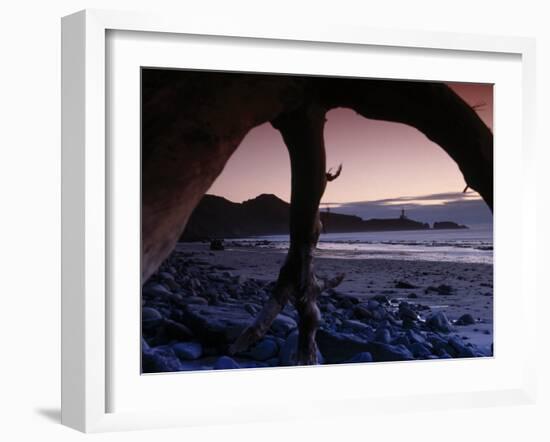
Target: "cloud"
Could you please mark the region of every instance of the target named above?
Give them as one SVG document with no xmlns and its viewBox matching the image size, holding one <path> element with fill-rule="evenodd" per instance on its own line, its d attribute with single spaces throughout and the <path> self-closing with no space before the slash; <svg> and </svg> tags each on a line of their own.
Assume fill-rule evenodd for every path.
<svg viewBox="0 0 550 442">
<path fill-rule="evenodd" d="M 404 208 L 408 217 L 415 220 L 431 223 L 435 221 L 453 221 L 467 225 L 492 223 L 492 214 L 488 207 L 476 192 L 470 191 L 465 193 L 460 192 L 444 193 L 415 196 L 406 196 L 390 199 L 384 199 L 373 201 L 365 201 L 337 204 L 331 205 L 331 212 L 336 213 L 351 214 L 359 216 L 364 219 L 375 218 L 393 218 L 398 217 L 402 208 Z"/>
</svg>

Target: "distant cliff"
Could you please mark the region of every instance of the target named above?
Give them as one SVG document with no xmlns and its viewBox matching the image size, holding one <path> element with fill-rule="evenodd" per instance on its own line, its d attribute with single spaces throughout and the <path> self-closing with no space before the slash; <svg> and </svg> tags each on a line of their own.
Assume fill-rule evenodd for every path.
<svg viewBox="0 0 550 442">
<path fill-rule="evenodd" d="M 468 227 L 464 225 L 461 225 L 451 221 L 441 221 L 439 222 L 434 222 L 433 227 L 433 229 L 468 229 Z"/>
<path fill-rule="evenodd" d="M 205 195 L 191 216 L 185 230 L 180 239 L 182 241 L 189 241 L 213 238 L 231 238 L 278 234 L 288 234 L 289 216 L 290 205 L 276 196 L 269 194 L 263 194 L 255 198 L 239 204 L 218 196 L 210 195 Z M 330 213 L 321 211 L 321 220 L 327 233 L 338 233 L 372 231 L 413 230 L 422 230 L 431 229 L 428 224 L 412 220 L 405 217 L 397 218 L 363 220 L 358 216 Z"/>
<path fill-rule="evenodd" d="M 289 204 L 272 195 L 263 194 L 253 199 L 246 201 L 241 204 L 232 202 L 224 198 L 206 194 L 195 209 L 188 222 L 185 231 L 179 240 L 194 240 L 212 238 L 230 238 L 271 234 L 288 234 L 289 216 Z"/>
</svg>

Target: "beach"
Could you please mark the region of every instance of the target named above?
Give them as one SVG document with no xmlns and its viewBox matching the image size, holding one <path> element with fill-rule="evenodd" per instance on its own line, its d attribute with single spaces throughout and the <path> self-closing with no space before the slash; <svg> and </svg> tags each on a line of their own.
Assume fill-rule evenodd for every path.
<svg viewBox="0 0 550 442">
<path fill-rule="evenodd" d="M 322 363 L 375 362 L 462 357 L 485 357 L 493 355 L 493 265 L 488 263 L 400 259 L 364 258 L 363 251 L 346 250 L 336 254 L 333 248 L 319 248 L 315 255 L 316 274 L 321 277 L 331 277 L 344 272 L 346 277 L 337 288 L 324 292 L 319 299 L 322 321 L 317 337 Z M 264 338 L 250 350 L 239 355 L 227 355 L 227 347 L 253 319 L 269 296 L 287 251 L 280 244 L 265 240 L 253 241 L 226 241 L 224 250 L 212 251 L 209 243 L 179 243 L 171 256 L 143 288 L 143 360 L 144 372 L 266 367 L 292 365 L 297 338 L 297 315 L 293 306 L 287 305 Z"/>
<path fill-rule="evenodd" d="M 317 249 L 315 257 L 316 273 L 322 277 L 332 277 L 339 273 L 346 273 L 345 278 L 337 288 L 338 292 L 354 296 L 363 301 L 377 295 L 383 295 L 395 304 L 404 301 L 412 302 L 430 307 L 430 312 L 441 311 L 451 320 L 457 319 L 464 314 L 470 313 L 479 323 L 465 326 L 460 329 L 462 335 L 466 335 L 475 342 L 486 346 L 492 344 L 492 334 L 486 335 L 485 330 L 492 331 L 493 303 L 493 265 L 445 262 L 380 259 L 332 258 L 333 252 Z M 213 266 L 227 268 L 231 266 L 233 271 L 245 279 L 255 279 L 268 281 L 275 280 L 286 255 L 286 249 L 248 247 L 234 247 L 230 240 L 226 249 L 221 253 L 209 252 L 207 244 L 179 243 L 177 250 L 191 253 L 208 261 Z M 449 286 L 451 291 L 447 293 L 428 289 L 439 287 L 443 285 Z M 397 288 L 399 282 L 415 286 L 410 288 Z M 409 298 L 413 293 L 417 297 Z M 478 329 L 477 333 L 472 329 Z"/>
</svg>

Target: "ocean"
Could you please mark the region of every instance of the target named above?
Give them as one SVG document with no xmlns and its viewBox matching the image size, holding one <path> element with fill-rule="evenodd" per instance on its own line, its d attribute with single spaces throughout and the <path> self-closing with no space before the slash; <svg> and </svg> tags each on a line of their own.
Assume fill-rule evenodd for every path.
<svg viewBox="0 0 550 442">
<path fill-rule="evenodd" d="M 491 225 L 472 226 L 468 229 L 444 230 L 424 230 L 346 233 L 333 233 L 321 234 L 318 246 L 318 256 L 351 259 L 391 259 L 493 264 L 493 231 Z M 271 235 L 235 240 L 241 242 L 253 242 L 259 247 L 288 249 L 289 235 Z"/>
</svg>

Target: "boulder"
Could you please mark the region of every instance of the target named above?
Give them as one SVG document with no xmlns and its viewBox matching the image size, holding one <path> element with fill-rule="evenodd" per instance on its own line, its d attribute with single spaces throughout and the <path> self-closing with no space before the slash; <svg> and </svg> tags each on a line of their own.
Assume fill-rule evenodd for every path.
<svg viewBox="0 0 550 442">
<path fill-rule="evenodd" d="M 428 287 L 425 291 L 427 293 L 431 292 L 435 292 L 440 295 L 449 295 L 453 293 L 454 289 L 450 286 L 446 284 L 442 284 L 436 287 L 432 286 Z"/>
<path fill-rule="evenodd" d="M 162 284 L 158 283 L 150 283 L 145 285 L 142 289 L 142 296 L 146 298 L 157 298 L 168 297 L 172 296 L 172 292 L 168 289 Z"/>
<path fill-rule="evenodd" d="M 173 345 L 172 348 L 175 354 L 182 360 L 192 360 L 199 359 L 202 355 L 202 345 L 197 342 L 181 342 Z"/>
<path fill-rule="evenodd" d="M 180 301 L 182 305 L 188 305 L 192 304 L 199 305 L 207 305 L 208 301 L 204 298 L 199 296 L 190 296 L 188 297 L 183 297 Z"/>
<path fill-rule="evenodd" d="M 296 365 L 297 358 L 297 354 L 298 340 L 299 334 L 298 330 L 294 330 L 294 331 L 290 333 L 280 349 L 278 358 L 278 365 L 285 366 L 289 366 Z M 318 350 L 317 355 L 318 363 L 321 364 L 326 360 L 323 358 L 322 353 Z"/>
<path fill-rule="evenodd" d="M 384 319 L 388 316 L 388 312 L 381 303 L 376 300 L 371 299 L 367 302 L 358 304 L 353 307 L 353 313 L 356 319 L 370 319 L 379 321 Z"/>
<path fill-rule="evenodd" d="M 348 360 L 357 354 L 368 350 L 368 341 L 360 338 L 353 334 L 342 333 L 322 328 L 317 331 L 317 344 L 327 363 L 339 363 Z"/>
<path fill-rule="evenodd" d="M 390 330 L 386 327 L 379 327 L 376 331 L 374 338 L 375 341 L 383 343 L 390 343 L 392 338 Z"/>
<path fill-rule="evenodd" d="M 233 359 L 231 357 L 225 356 L 221 356 L 221 357 L 217 359 L 213 367 L 215 371 L 216 370 L 220 370 L 235 369 L 241 368 L 237 362 Z"/>
<path fill-rule="evenodd" d="M 355 318 L 360 319 L 372 319 L 373 316 L 371 312 L 367 307 L 367 306 L 362 304 L 360 305 L 356 305 L 353 309 L 353 313 Z"/>
<path fill-rule="evenodd" d="M 399 305 L 399 309 L 398 310 L 399 316 L 402 320 L 406 320 L 415 321 L 418 319 L 418 315 L 416 312 L 409 303 L 405 302 L 401 302 Z"/>
<path fill-rule="evenodd" d="M 173 281 L 174 280 L 174 276 L 169 272 L 165 271 L 160 271 L 158 275 L 161 279 L 166 281 L 171 280 Z"/>
<path fill-rule="evenodd" d="M 150 347 L 144 338 L 142 336 L 141 341 L 141 347 L 142 351 L 146 351 L 150 350 Z"/>
<path fill-rule="evenodd" d="M 233 342 L 247 326 L 251 325 L 251 316 L 242 305 L 232 304 L 231 305 L 215 306 L 187 305 L 183 315 L 185 322 L 193 332 L 195 336 L 200 337 L 201 343 L 209 345 L 221 345 Z"/>
<path fill-rule="evenodd" d="M 383 295 L 374 295 L 376 296 L 372 296 L 370 299 L 379 303 L 380 304 L 385 305 L 389 305 L 389 300 L 387 296 Z M 395 291 L 388 291 L 392 293 Z"/>
<path fill-rule="evenodd" d="M 279 350 L 279 346 L 275 340 L 270 338 L 264 338 L 256 343 L 252 348 L 243 353 L 243 356 L 246 356 L 257 361 L 265 361 L 274 357 L 278 354 Z"/>
<path fill-rule="evenodd" d="M 371 326 L 357 320 L 344 320 L 342 324 L 342 326 L 348 329 L 352 332 L 364 334 L 368 335 L 372 335 L 373 333 L 373 329 Z"/>
<path fill-rule="evenodd" d="M 409 339 L 406 334 L 401 334 L 390 342 L 393 345 L 401 344 L 407 346 L 405 347 L 409 347 L 411 344 L 411 343 Z"/>
<path fill-rule="evenodd" d="M 468 325 L 472 325 L 476 323 L 476 322 L 472 315 L 470 314 L 465 314 L 463 315 L 455 321 L 455 325 L 464 326 Z"/>
<path fill-rule="evenodd" d="M 366 345 L 366 351 L 371 353 L 375 362 L 396 361 L 411 360 L 415 358 L 409 349 L 403 345 L 394 345 L 377 342 L 372 342 Z"/>
<path fill-rule="evenodd" d="M 473 348 L 467 346 L 463 343 L 461 339 L 456 336 L 453 336 L 448 339 L 448 343 L 455 351 L 457 357 L 462 358 L 476 357 L 476 353 Z"/>
<path fill-rule="evenodd" d="M 369 310 L 373 310 L 378 308 L 381 306 L 381 302 L 375 299 L 371 299 L 367 301 L 367 307 Z"/>
<path fill-rule="evenodd" d="M 172 372 L 180 371 L 182 367 L 181 366 L 180 361 L 172 349 L 168 347 L 155 347 L 157 348 L 144 349 L 142 352 L 142 373 L 149 373 Z"/>
<path fill-rule="evenodd" d="M 411 344 L 408 348 L 412 353 L 415 358 L 424 359 L 432 355 L 431 349 L 427 347 L 427 345 L 415 342 Z"/>
<path fill-rule="evenodd" d="M 142 307 L 142 317 L 141 315 L 142 322 L 142 326 L 145 331 L 151 331 L 159 327 L 163 323 L 163 318 L 159 311 L 153 308 L 149 307 Z"/>
<path fill-rule="evenodd" d="M 438 312 L 429 316 L 426 321 L 426 326 L 430 329 L 436 332 L 445 333 L 450 333 L 453 329 L 451 324 L 446 315 L 442 312 Z"/>
<path fill-rule="evenodd" d="M 373 358 L 370 352 L 363 352 L 357 354 L 350 359 L 344 362 L 347 363 L 364 363 L 373 362 Z"/>
<path fill-rule="evenodd" d="M 271 325 L 271 329 L 274 334 L 282 336 L 286 336 L 290 331 L 296 329 L 297 325 L 296 321 L 290 317 L 284 314 L 279 314 L 275 319 Z"/>
<path fill-rule="evenodd" d="M 398 281 L 395 287 L 399 289 L 411 289 L 416 288 L 416 286 L 406 281 Z"/>
<path fill-rule="evenodd" d="M 426 344 L 426 339 L 423 335 L 423 334 L 417 331 L 413 330 L 407 330 L 406 335 L 409 341 L 412 343 Z"/>
<path fill-rule="evenodd" d="M 163 324 L 164 326 L 164 332 L 168 339 L 174 339 L 178 341 L 184 341 L 189 339 L 193 337 L 193 334 L 191 330 L 183 324 L 173 320 L 169 319 L 165 319 Z"/>
</svg>

